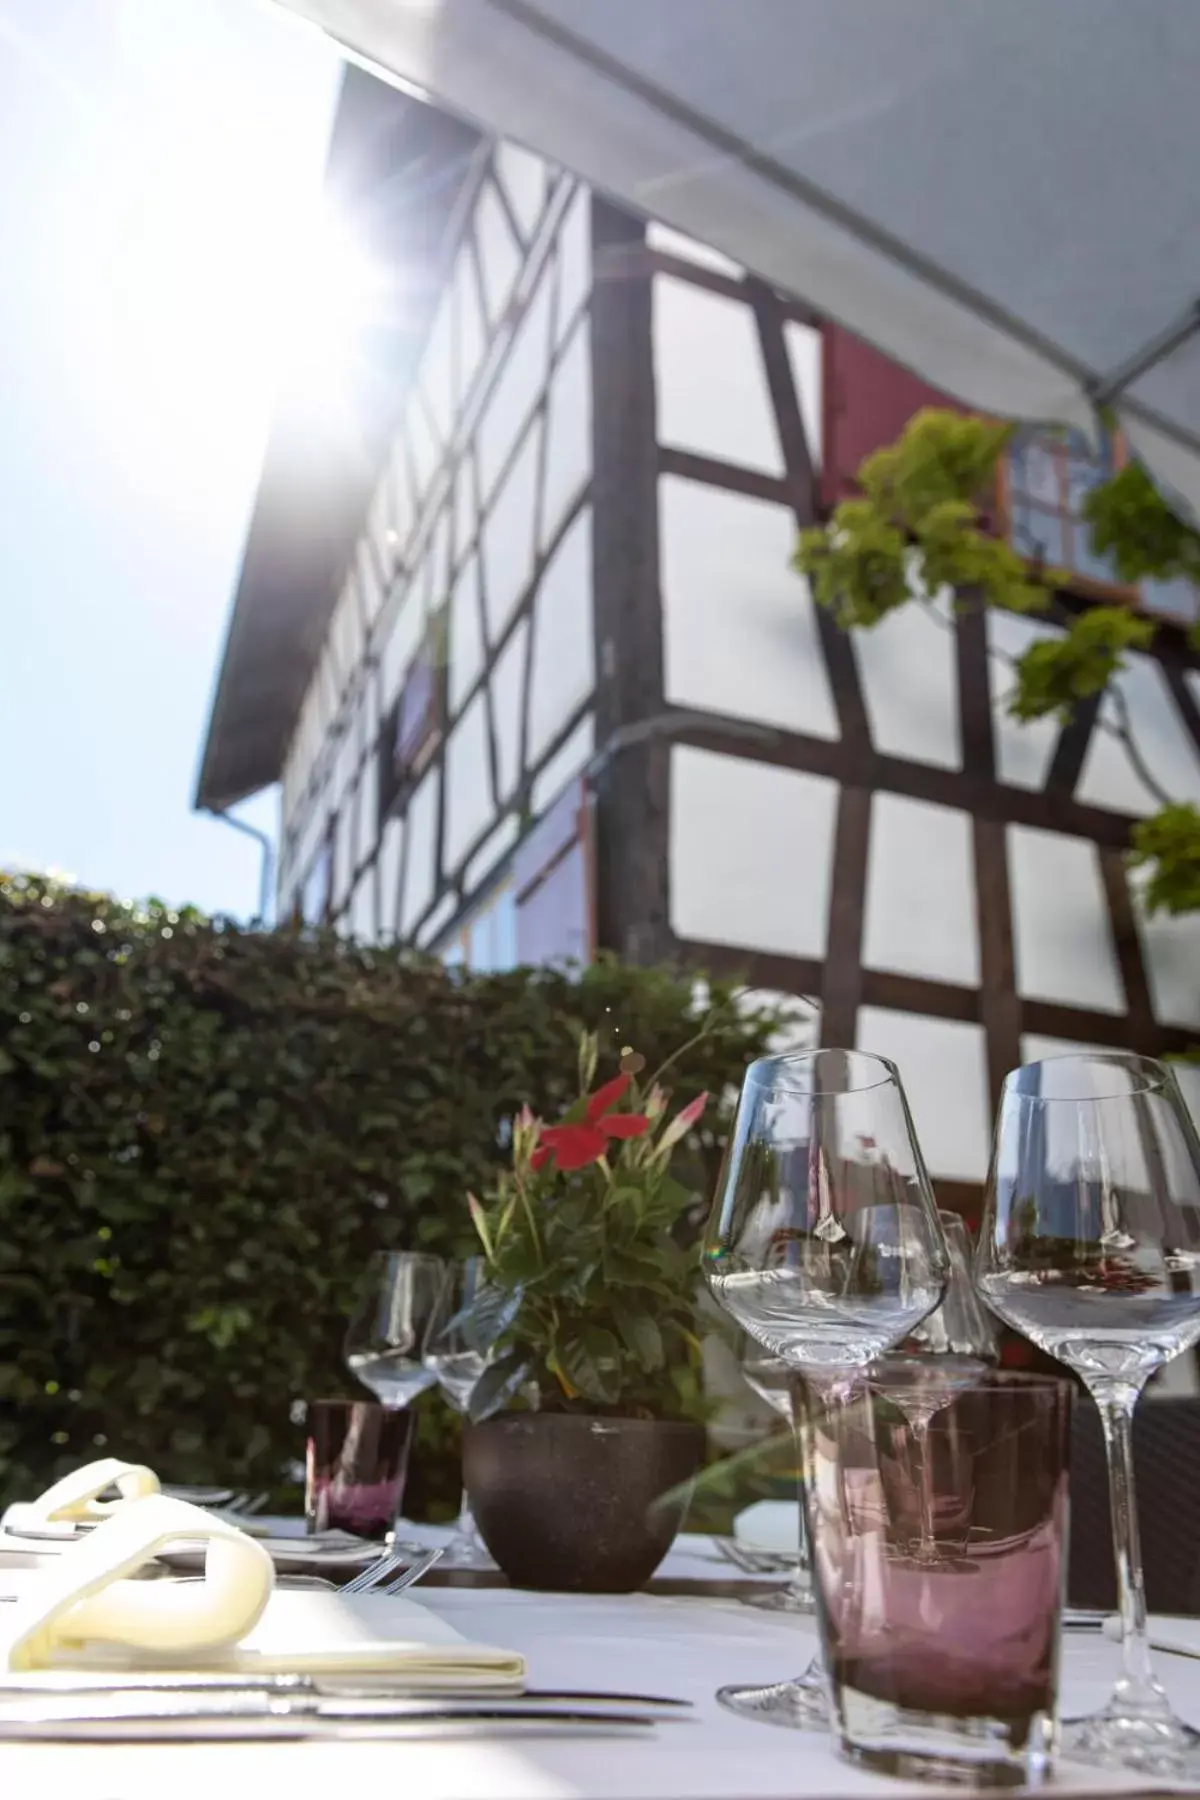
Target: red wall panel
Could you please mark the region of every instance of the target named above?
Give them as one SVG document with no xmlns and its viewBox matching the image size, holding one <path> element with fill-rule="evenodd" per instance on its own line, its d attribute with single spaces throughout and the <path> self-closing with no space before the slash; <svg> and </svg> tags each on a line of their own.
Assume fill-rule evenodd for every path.
<svg viewBox="0 0 1200 1800">
<path fill-rule="evenodd" d="M 821 505 L 827 509 L 854 495 L 856 472 L 865 456 L 896 439 L 912 414 L 928 406 L 961 410 L 958 404 L 837 324 L 824 326 L 824 452 L 821 485 Z"/>
</svg>

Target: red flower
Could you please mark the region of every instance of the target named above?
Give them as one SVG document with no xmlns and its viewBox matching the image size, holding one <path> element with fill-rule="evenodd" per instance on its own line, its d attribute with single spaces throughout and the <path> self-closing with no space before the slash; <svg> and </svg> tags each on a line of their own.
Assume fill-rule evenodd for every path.
<svg viewBox="0 0 1200 1800">
<path fill-rule="evenodd" d="M 543 1128 L 538 1147 L 531 1156 L 532 1167 L 541 1169 L 553 1153 L 557 1169 L 567 1172 L 579 1169 L 604 1156 L 609 1138 L 627 1140 L 642 1136 L 650 1126 L 648 1118 L 640 1114 L 612 1112 L 608 1109 L 619 1101 L 630 1085 L 631 1075 L 624 1071 L 589 1097 L 583 1121 Z"/>
</svg>

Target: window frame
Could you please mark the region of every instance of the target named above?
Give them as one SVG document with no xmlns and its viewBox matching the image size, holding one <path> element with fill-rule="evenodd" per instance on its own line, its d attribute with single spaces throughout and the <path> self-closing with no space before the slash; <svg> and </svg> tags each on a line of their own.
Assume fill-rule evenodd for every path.
<svg viewBox="0 0 1200 1800">
<path fill-rule="evenodd" d="M 1046 570 L 1057 570 L 1068 579 L 1061 585 L 1080 598 L 1106 604 L 1123 604 L 1160 623 L 1172 624 L 1184 630 L 1200 620 L 1200 589 L 1196 590 L 1196 615 L 1193 621 L 1182 620 L 1179 615 L 1154 607 L 1145 596 L 1142 584 L 1103 580 L 1078 571 L 1072 567 L 1047 561 L 1041 566 Z M 1013 484 L 1011 444 L 998 463 L 995 496 L 995 528 L 999 536 L 1029 564 L 1036 562 L 1014 542 L 1015 500 L 1018 491 Z M 1115 476 L 1133 460 L 1125 436 L 1120 430 L 1106 432 L 1111 452 L 1111 469 Z M 1058 521 L 1062 531 L 1074 533 L 1086 528 L 1081 517 L 1063 509 L 1040 508 Z M 1055 450 L 1059 468 L 1060 491 L 1065 493 L 1066 460 L 1070 447 L 1065 443 L 1046 445 Z M 1017 427 L 1046 444 L 1052 432 L 1032 426 Z M 1026 496 L 1035 510 L 1042 504 Z"/>
</svg>

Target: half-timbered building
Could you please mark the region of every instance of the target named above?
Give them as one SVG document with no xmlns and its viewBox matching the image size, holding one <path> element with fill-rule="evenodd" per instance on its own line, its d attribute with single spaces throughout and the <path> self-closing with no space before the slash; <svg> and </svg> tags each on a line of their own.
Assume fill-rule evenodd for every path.
<svg viewBox="0 0 1200 1800">
<path fill-rule="evenodd" d="M 1073 610 L 1115 592 L 1079 525 L 1080 500 L 1105 460 L 1068 440 L 1024 436 L 1007 467 L 996 527 L 1073 578 L 1042 622 L 916 602 L 870 633 L 846 635 L 789 567 L 797 530 L 851 491 L 859 461 L 940 396 L 792 296 L 774 293 L 719 254 L 621 210 L 517 146 L 437 134 L 438 114 L 390 94 L 411 134 L 430 133 L 420 181 L 444 165 L 438 242 L 428 244 L 429 302 L 414 349 L 373 423 L 366 464 L 330 507 L 288 489 L 278 444 L 268 458 L 201 769 L 198 803 L 220 809 L 277 778 L 283 786 L 277 908 L 369 940 L 400 940 L 485 967 L 613 951 L 743 976 L 750 986 L 814 1000 L 823 1041 L 885 1052 L 901 1065 L 932 1171 L 950 1200 L 970 1206 L 985 1172 L 990 1119 L 1004 1072 L 1021 1059 L 1078 1044 L 1181 1051 L 1200 1033 L 1200 964 L 1192 922 L 1143 918 L 1124 857 L 1134 821 L 1158 808 L 1157 790 L 1200 803 L 1200 665 L 1185 636 L 1195 605 L 1189 591 L 1119 592 L 1165 620 L 1152 653 L 1132 657 L 1118 695 L 1080 709 L 1068 724 L 1016 725 L 1005 712 L 1011 658 Z M 354 76 L 341 111 L 362 107 L 367 77 Z"/>
</svg>

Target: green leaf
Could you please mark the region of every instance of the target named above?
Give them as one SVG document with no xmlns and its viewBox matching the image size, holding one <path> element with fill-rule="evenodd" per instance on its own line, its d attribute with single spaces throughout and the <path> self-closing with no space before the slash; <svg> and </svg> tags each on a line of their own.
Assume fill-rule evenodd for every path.
<svg viewBox="0 0 1200 1800">
<path fill-rule="evenodd" d="M 1077 618 L 1062 638 L 1032 644 L 1016 662 L 1018 683 L 1008 707 L 1011 717 L 1026 721 L 1054 715 L 1067 720 L 1076 703 L 1101 692 L 1125 666 L 1124 651 L 1147 648 L 1155 635 L 1154 623 L 1123 606 L 1094 607 Z"/>
<path fill-rule="evenodd" d="M 563 1342 L 558 1355 L 558 1362 L 569 1383 L 580 1395 L 603 1404 L 612 1404 L 619 1398 L 620 1386 L 618 1378 L 619 1348 L 616 1338 L 604 1328 L 593 1327 L 574 1337 L 569 1337 Z"/>
<path fill-rule="evenodd" d="M 500 1410 L 516 1396 L 532 1371 L 532 1361 L 523 1349 L 515 1349 L 498 1358 L 487 1367 L 472 1391 L 468 1408 L 468 1416 L 472 1422 L 480 1422 Z"/>
<path fill-rule="evenodd" d="M 1162 911 L 1177 916 L 1200 908 L 1200 811 L 1192 803 L 1180 803 L 1163 808 L 1158 814 L 1135 825 L 1129 862 L 1136 867 L 1147 867 L 1150 872 L 1142 897 L 1145 910 L 1150 914 Z"/>
<path fill-rule="evenodd" d="M 664 1362 L 662 1335 L 654 1317 L 647 1312 L 636 1312 L 623 1305 L 613 1305 L 613 1317 L 621 1337 L 630 1351 L 647 1371 L 660 1369 Z"/>
</svg>

